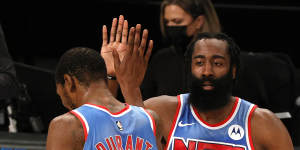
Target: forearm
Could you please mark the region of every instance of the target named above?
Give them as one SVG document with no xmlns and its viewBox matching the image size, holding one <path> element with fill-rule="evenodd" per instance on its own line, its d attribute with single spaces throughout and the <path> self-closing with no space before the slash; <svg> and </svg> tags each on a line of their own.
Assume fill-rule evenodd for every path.
<svg viewBox="0 0 300 150">
<path fill-rule="evenodd" d="M 118 89 L 119 89 L 119 85 L 117 81 L 118 80 L 109 80 L 107 81 L 108 83 L 108 87 L 110 91 L 115 98 L 117 97 Z"/>
<path fill-rule="evenodd" d="M 144 107 L 144 105 L 140 89 L 139 87 L 129 87 L 124 85 L 120 85 L 121 90 L 126 103 L 128 103 L 128 104 L 137 106 Z"/>
</svg>

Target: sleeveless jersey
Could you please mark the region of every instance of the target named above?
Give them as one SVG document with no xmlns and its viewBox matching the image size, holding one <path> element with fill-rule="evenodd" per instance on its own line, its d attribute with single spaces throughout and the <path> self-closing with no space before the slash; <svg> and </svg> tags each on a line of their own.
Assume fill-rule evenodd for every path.
<svg viewBox="0 0 300 150">
<path fill-rule="evenodd" d="M 127 104 L 124 109 L 117 113 L 112 113 L 105 107 L 97 105 L 91 104 L 85 104 L 75 110 L 69 111 L 73 114 L 80 120 L 84 129 L 85 142 L 84 146 L 84 150 L 145 150 L 155 150 L 157 149 L 155 137 L 155 124 L 154 120 L 150 114 L 146 110 L 141 107 L 132 106 Z"/>
<path fill-rule="evenodd" d="M 236 100 L 233 108 L 229 116 L 223 121 L 219 123 L 215 124 L 210 124 L 204 121 L 197 112 L 195 108 L 188 103 L 188 98 L 189 94 L 182 94 L 178 96 L 178 105 L 176 114 L 173 123 L 171 131 L 170 132 L 165 150 L 232 150 L 254 150 L 252 143 L 250 121 L 251 123 L 251 116 L 253 112 L 257 106 L 246 101 L 236 97 Z"/>
</svg>

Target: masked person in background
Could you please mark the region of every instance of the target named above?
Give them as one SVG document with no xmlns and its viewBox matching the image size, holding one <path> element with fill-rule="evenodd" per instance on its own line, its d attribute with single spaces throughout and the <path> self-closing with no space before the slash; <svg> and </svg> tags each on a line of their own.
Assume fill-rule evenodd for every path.
<svg viewBox="0 0 300 150">
<path fill-rule="evenodd" d="M 161 31 L 163 36 L 169 45 L 167 48 L 159 49 L 151 59 L 144 81 L 141 87 L 143 98 L 145 99 L 161 95 L 176 95 L 187 92 L 184 71 L 184 54 L 189 43 L 197 33 L 206 32 L 220 32 L 221 30 L 219 20 L 214 7 L 210 0 L 164 0 L 161 4 L 161 12 L 160 19 Z"/>
</svg>

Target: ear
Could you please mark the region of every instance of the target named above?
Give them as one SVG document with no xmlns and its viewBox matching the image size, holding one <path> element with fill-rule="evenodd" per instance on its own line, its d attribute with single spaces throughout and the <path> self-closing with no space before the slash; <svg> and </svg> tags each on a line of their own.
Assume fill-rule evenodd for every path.
<svg viewBox="0 0 300 150">
<path fill-rule="evenodd" d="M 232 70 L 232 75 L 233 79 L 236 79 L 236 65 L 233 65 Z"/>
<path fill-rule="evenodd" d="M 73 92 L 77 89 L 76 88 L 75 82 L 73 77 L 67 74 L 64 74 L 64 77 L 65 85 L 64 85 L 67 92 Z"/>
<path fill-rule="evenodd" d="M 200 30 L 205 22 L 205 16 L 203 15 L 199 15 L 201 16 L 196 17 L 195 21 L 195 25 L 197 30 Z"/>
</svg>

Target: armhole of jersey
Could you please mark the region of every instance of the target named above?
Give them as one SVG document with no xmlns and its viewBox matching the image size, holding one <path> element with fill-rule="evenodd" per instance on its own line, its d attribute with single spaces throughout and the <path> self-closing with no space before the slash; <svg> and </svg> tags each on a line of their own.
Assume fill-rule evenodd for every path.
<svg viewBox="0 0 300 150">
<path fill-rule="evenodd" d="M 148 111 L 144 108 L 142 109 L 146 112 L 146 116 L 147 115 L 149 120 L 151 124 L 152 129 L 154 133 L 154 136 L 156 136 L 156 122 L 152 115 L 148 112 L 150 111 Z"/>
<path fill-rule="evenodd" d="M 79 119 L 83 127 L 84 131 L 84 137 L 85 141 L 86 141 L 88 134 L 89 127 L 87 122 L 83 115 L 79 112 L 75 110 L 73 110 L 69 112 Z"/>
<path fill-rule="evenodd" d="M 255 150 L 254 149 L 251 133 L 251 121 L 253 114 L 254 111 L 257 107 L 257 105 L 252 105 L 254 104 L 250 105 L 253 107 L 249 109 L 251 109 L 248 115 L 247 120 L 248 132 L 247 130 L 248 134 L 248 138 L 247 143 L 248 143 L 248 147 L 251 147 L 251 150 Z"/>
<path fill-rule="evenodd" d="M 171 139 L 174 131 L 175 131 L 176 125 L 178 119 L 182 104 L 181 97 L 181 95 L 178 95 L 177 97 L 178 103 L 175 115 L 174 116 L 173 123 L 172 121 L 171 131 L 170 129 L 166 145 L 164 149 L 164 150 L 168 150 L 170 146 Z"/>
</svg>

